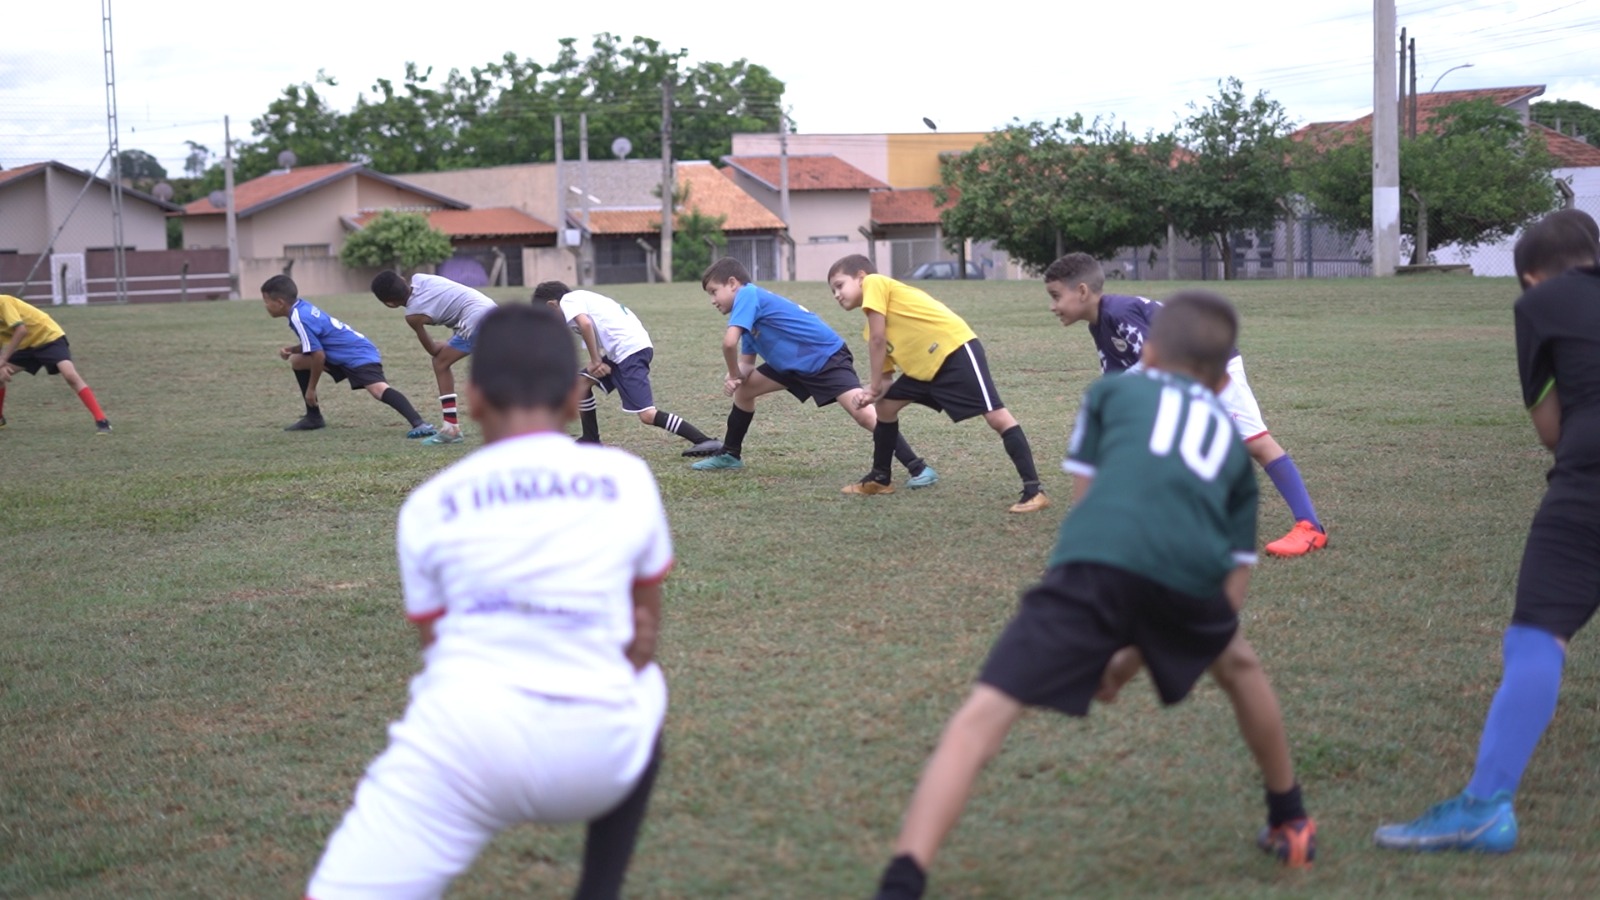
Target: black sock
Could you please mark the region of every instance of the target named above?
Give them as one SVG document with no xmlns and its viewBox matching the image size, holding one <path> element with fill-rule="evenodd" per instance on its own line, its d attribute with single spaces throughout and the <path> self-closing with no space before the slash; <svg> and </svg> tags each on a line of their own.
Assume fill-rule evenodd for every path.
<svg viewBox="0 0 1600 900">
<path fill-rule="evenodd" d="M 920 475 L 926 467 L 925 461 L 916 456 L 909 444 L 902 435 L 897 434 L 894 452 L 895 458 L 901 462 L 913 477 Z"/>
<path fill-rule="evenodd" d="M 707 436 L 692 425 L 676 415 L 657 409 L 651 424 L 684 438 L 695 445 L 710 440 Z"/>
<path fill-rule="evenodd" d="M 414 429 L 424 423 L 422 419 L 406 396 L 390 386 L 384 392 L 379 399 L 383 403 L 393 408 L 407 420 Z"/>
<path fill-rule="evenodd" d="M 581 427 L 581 434 L 578 440 L 587 443 L 600 443 L 600 439 L 597 412 L 597 403 L 591 391 L 584 394 L 580 402 L 579 407 Z"/>
<path fill-rule="evenodd" d="M 308 370 L 294 369 L 294 373 L 299 384 L 303 400 L 310 386 L 310 374 Z M 321 416 L 320 407 L 305 403 L 306 417 L 315 418 Z"/>
<path fill-rule="evenodd" d="M 902 854 L 895 857 L 883 873 L 875 900 L 920 900 L 926 887 L 926 873 L 918 863 L 908 854 Z"/>
<path fill-rule="evenodd" d="M 661 745 L 659 736 L 651 759 L 632 790 L 619 806 L 588 824 L 580 882 L 574 895 L 575 900 L 615 900 L 620 896 L 623 883 L 647 809 L 649 798 L 660 766 Z"/>
<path fill-rule="evenodd" d="M 1280 794 L 1267 790 L 1266 795 L 1269 826 L 1275 828 L 1292 821 L 1307 817 L 1303 803 L 1300 784 L 1296 783 L 1291 789 Z"/>
<path fill-rule="evenodd" d="M 725 435 L 723 440 L 724 446 L 723 452 L 736 458 L 741 458 L 742 444 L 753 421 L 754 411 L 745 411 L 734 405 L 728 416 Z"/>
<path fill-rule="evenodd" d="M 1006 451 L 1022 480 L 1024 500 L 1040 492 L 1040 482 L 1027 438 L 1019 424 L 1007 429 L 1001 436 Z"/>
<path fill-rule="evenodd" d="M 881 483 L 888 483 L 890 479 L 890 471 L 896 447 L 900 440 L 899 425 L 897 420 L 885 421 L 880 418 L 873 432 L 873 456 L 872 477 Z"/>
</svg>

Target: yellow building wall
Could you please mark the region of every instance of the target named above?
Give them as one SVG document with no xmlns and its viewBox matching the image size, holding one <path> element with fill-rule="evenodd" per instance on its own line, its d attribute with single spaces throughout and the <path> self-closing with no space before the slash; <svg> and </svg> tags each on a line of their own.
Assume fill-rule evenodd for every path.
<svg viewBox="0 0 1600 900">
<path fill-rule="evenodd" d="M 926 134 L 915 133 L 887 135 L 888 149 L 887 184 L 895 188 L 925 188 L 941 184 L 940 155 L 946 153 L 961 153 L 969 151 L 988 137 L 988 133 L 946 133 L 930 132 Z"/>
</svg>

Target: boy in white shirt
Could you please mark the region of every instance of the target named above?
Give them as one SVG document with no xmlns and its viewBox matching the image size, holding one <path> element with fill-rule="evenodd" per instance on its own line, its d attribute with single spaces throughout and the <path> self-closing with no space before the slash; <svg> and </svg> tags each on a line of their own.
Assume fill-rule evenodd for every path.
<svg viewBox="0 0 1600 900">
<path fill-rule="evenodd" d="M 414 330 L 423 348 L 432 358 L 432 366 L 438 386 L 443 423 L 437 434 L 422 440 L 426 444 L 459 443 L 462 439 L 458 419 L 457 398 L 452 367 L 454 363 L 472 353 L 477 326 L 481 318 L 498 307 L 494 300 L 475 290 L 443 277 L 421 273 L 413 275 L 409 282 L 394 271 L 387 270 L 376 275 L 371 284 L 372 293 L 387 307 L 406 309 L 406 321 Z M 425 328 L 430 325 L 449 327 L 454 333 L 444 345 L 434 341 Z"/>
</svg>

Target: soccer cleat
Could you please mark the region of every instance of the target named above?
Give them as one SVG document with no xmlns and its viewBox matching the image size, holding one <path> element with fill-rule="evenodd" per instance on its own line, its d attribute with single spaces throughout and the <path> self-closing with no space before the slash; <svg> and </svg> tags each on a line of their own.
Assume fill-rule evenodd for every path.
<svg viewBox="0 0 1600 900">
<path fill-rule="evenodd" d="M 715 439 L 710 439 L 697 443 L 682 452 L 682 457 L 711 457 L 722 453 L 724 446 L 722 441 Z"/>
<path fill-rule="evenodd" d="M 4 428 L 6 425 L 6 420 L 4 416 L 0 414 L 0 428 Z"/>
<path fill-rule="evenodd" d="M 306 431 L 324 428 L 326 425 L 325 419 L 320 415 L 313 416 L 307 415 L 288 426 L 283 429 L 286 431 Z"/>
<path fill-rule="evenodd" d="M 883 495 L 893 493 L 895 489 L 891 483 L 878 481 L 870 473 L 859 481 L 846 486 L 842 490 L 842 494 L 853 495 Z"/>
<path fill-rule="evenodd" d="M 1374 832 L 1376 846 L 1393 850 L 1427 851 L 1454 850 L 1504 854 L 1514 848 L 1518 830 L 1510 793 L 1503 791 L 1486 800 L 1481 800 L 1464 793 L 1436 805 L 1411 822 L 1382 825 Z"/>
<path fill-rule="evenodd" d="M 1326 546 L 1328 541 L 1325 531 L 1308 520 L 1299 520 L 1285 537 L 1269 543 L 1265 547 L 1266 552 L 1271 555 L 1283 557 L 1292 557 L 1301 556 Z"/>
<path fill-rule="evenodd" d="M 934 485 L 938 480 L 938 475 L 932 466 L 925 465 L 922 472 L 912 477 L 906 482 L 906 486 L 911 489 L 916 489 Z"/>
<path fill-rule="evenodd" d="M 112 426 L 108 419 L 102 419 L 96 421 L 97 434 L 102 435 L 107 435 L 112 433 Z"/>
<path fill-rule="evenodd" d="M 1310 868 L 1316 856 L 1316 826 L 1314 820 L 1307 818 L 1300 818 L 1276 827 L 1264 827 L 1258 835 L 1257 846 L 1290 868 Z"/>
<path fill-rule="evenodd" d="M 698 461 L 691 465 L 692 469 L 702 471 L 726 469 L 740 469 L 745 467 L 740 458 L 724 452 Z"/>
<path fill-rule="evenodd" d="M 437 434 L 437 429 L 429 423 L 423 422 L 410 430 L 406 435 L 406 439 L 417 439 L 424 438 Z"/>
<path fill-rule="evenodd" d="M 454 427 L 447 425 L 437 430 L 435 434 L 422 439 L 421 443 L 427 445 L 434 445 L 453 444 L 462 442 L 464 438 L 458 426 Z"/>
<path fill-rule="evenodd" d="M 1042 491 L 1036 493 L 1031 497 L 1024 495 L 1020 501 L 1009 507 L 1009 512 L 1018 514 L 1034 512 L 1045 509 L 1051 505 L 1049 498 Z"/>
</svg>

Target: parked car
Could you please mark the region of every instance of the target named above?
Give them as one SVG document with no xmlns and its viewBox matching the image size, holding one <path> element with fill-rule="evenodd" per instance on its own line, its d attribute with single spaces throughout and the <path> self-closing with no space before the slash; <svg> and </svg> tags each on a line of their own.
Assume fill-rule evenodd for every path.
<svg viewBox="0 0 1600 900">
<path fill-rule="evenodd" d="M 954 261 L 936 261 L 920 264 L 907 276 L 907 280 L 953 280 L 958 279 L 959 275 L 958 263 Z M 966 265 L 966 279 L 977 280 L 984 279 L 985 275 L 980 267 L 970 260 Z"/>
</svg>

